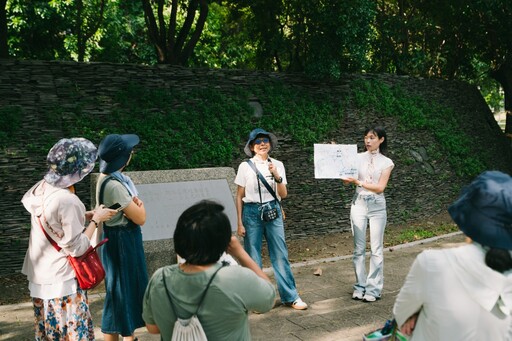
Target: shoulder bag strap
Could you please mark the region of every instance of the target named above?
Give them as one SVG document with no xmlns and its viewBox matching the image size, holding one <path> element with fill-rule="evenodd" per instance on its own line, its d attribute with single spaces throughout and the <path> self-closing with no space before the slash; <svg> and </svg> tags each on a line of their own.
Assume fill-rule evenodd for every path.
<svg viewBox="0 0 512 341">
<path fill-rule="evenodd" d="M 49 226 L 44 213 L 45 212 L 44 205 L 45 200 L 44 193 L 43 194 L 42 205 L 43 211 L 41 215 L 37 217 L 38 222 L 45 236 L 51 244 L 57 251 L 58 252 L 60 252 L 62 248 L 51 238 L 42 225 L 40 217 L 41 217 L 42 215 L 45 220 L 46 225 Z M 49 197 L 58 192 L 57 190 L 49 195 Z"/>
<path fill-rule="evenodd" d="M 207 291 L 214 278 L 221 268 L 222 268 L 226 265 L 222 262 L 222 266 L 217 269 L 211 277 L 207 285 L 202 294 L 196 310 L 194 314 L 192 315 L 197 315 L 197 314 L 206 294 Z M 175 316 L 179 318 L 176 312 L 176 308 L 171 297 L 171 295 L 166 283 L 165 277 L 164 273 L 162 277 L 166 293 L 171 304 L 171 306 Z"/>
<path fill-rule="evenodd" d="M 41 221 L 39 216 L 38 215 L 37 219 L 42 230 L 45 236 L 54 248 L 59 252 L 61 251 L 61 247 L 50 237 L 42 225 Z"/>
<path fill-rule="evenodd" d="M 255 172 L 262 183 L 273 197 L 275 198 L 275 200 L 279 201 L 275 192 L 272 188 L 268 183 L 261 173 L 256 167 L 252 161 L 253 160 L 247 160 L 246 162 L 250 165 L 254 172 Z"/>
</svg>

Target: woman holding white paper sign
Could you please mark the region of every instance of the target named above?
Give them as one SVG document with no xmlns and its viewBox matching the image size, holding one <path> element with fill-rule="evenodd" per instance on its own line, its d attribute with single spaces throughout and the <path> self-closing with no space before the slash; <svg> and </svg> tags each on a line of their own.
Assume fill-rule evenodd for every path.
<svg viewBox="0 0 512 341">
<path fill-rule="evenodd" d="M 356 278 L 352 298 L 356 300 L 362 300 L 366 302 L 373 302 L 380 298 L 383 287 L 383 240 L 387 217 L 386 203 L 384 192 L 394 166 L 393 160 L 385 156 L 387 148 L 387 138 L 385 130 L 381 127 L 376 126 L 365 130 L 364 140 L 366 151 L 358 154 L 358 178 L 350 177 L 342 179 L 345 184 L 352 183 L 356 185 L 356 191 L 352 201 L 350 217 L 351 217 L 351 227 L 354 239 L 354 246 L 353 261 Z M 366 230 L 369 223 L 370 229 L 370 238 L 371 254 L 369 272 L 366 272 L 365 260 L 366 242 Z"/>
</svg>

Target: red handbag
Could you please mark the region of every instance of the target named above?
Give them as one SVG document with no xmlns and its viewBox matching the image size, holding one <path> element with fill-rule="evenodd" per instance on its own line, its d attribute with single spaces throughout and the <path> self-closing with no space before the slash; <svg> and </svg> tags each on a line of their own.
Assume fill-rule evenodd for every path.
<svg viewBox="0 0 512 341">
<path fill-rule="evenodd" d="M 98 285 L 105 277 L 105 272 L 102 264 L 96 249 L 108 241 L 108 238 L 105 238 L 94 247 L 90 246 L 86 252 L 81 256 L 77 257 L 67 256 L 68 259 L 74 270 L 79 285 L 81 289 L 86 290 L 92 289 Z"/>
<path fill-rule="evenodd" d="M 102 282 L 105 277 L 105 272 L 102 264 L 96 249 L 108 241 L 108 238 L 105 238 L 94 247 L 90 246 L 84 254 L 78 257 L 67 256 L 67 258 L 74 270 L 76 278 L 81 289 L 86 290 L 92 289 Z M 55 249 L 60 252 L 61 248 L 57 244 L 48 234 L 42 225 L 39 216 L 38 218 L 39 224 L 46 237 Z"/>
</svg>

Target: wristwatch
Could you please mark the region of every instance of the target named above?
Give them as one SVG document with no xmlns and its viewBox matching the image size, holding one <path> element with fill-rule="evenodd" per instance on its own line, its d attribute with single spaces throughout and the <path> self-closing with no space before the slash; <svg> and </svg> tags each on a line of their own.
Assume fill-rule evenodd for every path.
<svg viewBox="0 0 512 341">
<path fill-rule="evenodd" d="M 282 183 L 283 179 L 282 177 L 279 177 L 279 180 L 278 178 L 274 178 L 275 182 L 279 184 Z"/>
</svg>

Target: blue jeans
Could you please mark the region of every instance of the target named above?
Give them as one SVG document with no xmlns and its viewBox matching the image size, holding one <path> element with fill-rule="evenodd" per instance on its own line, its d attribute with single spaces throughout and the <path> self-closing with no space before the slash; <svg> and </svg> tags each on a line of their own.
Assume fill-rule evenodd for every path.
<svg viewBox="0 0 512 341">
<path fill-rule="evenodd" d="M 288 258 L 288 249 L 285 241 L 284 224 L 279 203 L 276 200 L 270 203 L 272 207 L 277 207 L 278 215 L 276 219 L 267 222 L 261 219 L 260 204 L 250 203 L 245 203 L 243 206 L 242 218 L 246 233 L 244 240 L 244 247 L 246 251 L 257 264 L 262 267 L 261 253 L 262 247 L 262 238 L 264 235 L 268 246 L 269 254 L 282 303 L 292 303 L 299 297 L 293 275 Z"/>
<path fill-rule="evenodd" d="M 376 297 L 380 297 L 383 287 L 383 242 L 384 232 L 387 220 L 386 203 L 384 195 L 368 195 L 364 196 L 356 194 L 352 202 L 351 211 L 351 226 L 354 239 L 354 246 L 353 261 L 356 279 L 353 289 Z M 366 230 L 369 222 L 370 228 L 370 244 L 371 252 L 369 272 L 367 276 L 365 263 L 366 247 Z"/>
</svg>

